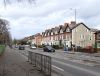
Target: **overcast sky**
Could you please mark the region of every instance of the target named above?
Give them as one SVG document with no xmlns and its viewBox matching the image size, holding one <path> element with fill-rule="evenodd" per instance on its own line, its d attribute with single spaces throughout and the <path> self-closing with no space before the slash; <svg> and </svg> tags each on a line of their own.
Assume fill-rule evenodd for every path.
<svg viewBox="0 0 100 76">
<path fill-rule="evenodd" d="M 78 22 L 82 22 L 84 23 L 89 27 L 100 29 L 100 0 L 36 0 L 35 5 L 34 3 L 32 4 L 31 5 L 26 2 L 20 3 L 16 2 L 13 0 L 12 4 L 6 6 L 6 9 L 3 5 L 2 0 L 0 0 L 0 17 L 6 19 L 10 22 L 10 30 L 13 38 L 17 38 L 18 39 L 23 38 L 28 36 L 33 35 L 37 33 L 42 32 L 46 29 L 51 28 L 57 26 L 61 25 L 59 24 L 64 24 L 65 22 L 69 22 L 74 20 L 75 10 L 76 8 L 76 14 L 77 24 Z"/>
</svg>

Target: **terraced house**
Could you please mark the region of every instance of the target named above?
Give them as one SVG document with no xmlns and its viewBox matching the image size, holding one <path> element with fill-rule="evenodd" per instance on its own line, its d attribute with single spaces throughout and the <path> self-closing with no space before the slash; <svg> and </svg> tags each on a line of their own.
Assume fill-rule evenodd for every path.
<svg viewBox="0 0 100 76">
<path fill-rule="evenodd" d="M 93 31 L 84 24 L 82 23 L 78 23 L 78 25 L 77 23 L 75 27 L 73 27 L 72 32 L 72 44 L 76 45 L 77 46 L 86 47 L 87 46 L 91 46 L 95 44 L 95 36 Z"/>
<path fill-rule="evenodd" d="M 48 45 L 62 45 L 70 47 L 72 47 L 72 45 L 79 46 L 84 48 L 88 46 L 90 46 L 95 47 L 97 43 L 98 49 L 100 44 L 100 42 L 99 44 L 100 40 L 99 42 L 100 38 L 99 40 L 97 40 L 100 32 L 98 32 L 99 30 L 87 27 L 84 23 L 79 23 L 75 24 L 77 23 L 73 21 L 69 24 L 70 23 L 64 23 L 64 25 L 60 25 L 56 27 L 49 29 L 46 30 L 40 34 L 41 33 L 36 34 L 34 37 L 34 39 L 33 39 L 36 45 L 43 45 L 41 44 Z"/>
<path fill-rule="evenodd" d="M 94 48 L 95 44 L 95 32 L 99 31 L 96 29 L 91 28 L 87 27 L 84 23 L 80 23 L 76 24 L 75 22 L 71 22 L 70 24 L 66 23 L 63 24 L 65 25 L 60 25 L 57 27 L 49 29 L 42 33 L 42 41 L 43 39 L 42 43 L 48 45 L 46 44 L 53 45 L 51 44 L 56 45 L 68 45 L 66 46 L 71 47 L 71 45 L 79 46 L 84 47 L 89 46 L 93 46 Z"/>
<path fill-rule="evenodd" d="M 75 22 L 71 22 L 71 24 L 65 23 L 63 24 L 65 25 L 60 25 L 57 27 L 49 29 L 42 33 L 42 43 L 46 45 L 48 44 L 51 45 L 68 45 L 66 46 L 71 47 L 72 41 L 72 28 L 76 25 Z"/>
</svg>

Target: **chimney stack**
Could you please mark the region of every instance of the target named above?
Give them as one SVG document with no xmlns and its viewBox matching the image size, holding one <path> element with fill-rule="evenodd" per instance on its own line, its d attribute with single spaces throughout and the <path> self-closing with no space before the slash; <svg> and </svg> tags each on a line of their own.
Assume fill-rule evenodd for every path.
<svg viewBox="0 0 100 76">
<path fill-rule="evenodd" d="M 75 25 L 77 23 L 75 21 L 71 21 L 71 25 Z"/>
<path fill-rule="evenodd" d="M 64 23 L 64 26 L 67 26 L 68 24 L 69 23 Z"/>
</svg>

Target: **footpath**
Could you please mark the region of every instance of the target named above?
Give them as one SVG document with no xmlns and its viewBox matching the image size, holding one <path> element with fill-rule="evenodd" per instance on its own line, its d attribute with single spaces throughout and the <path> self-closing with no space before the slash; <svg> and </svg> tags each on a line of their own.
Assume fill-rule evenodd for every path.
<svg viewBox="0 0 100 76">
<path fill-rule="evenodd" d="M 13 49 L 11 49 L 8 47 L 6 47 L 6 50 L 2 56 L 0 56 L 0 76 L 44 76 L 41 72 L 36 69 L 36 67 L 34 67 L 30 64 L 28 64 L 30 63 L 26 61 L 28 60 L 23 57 L 23 56 Z"/>
</svg>

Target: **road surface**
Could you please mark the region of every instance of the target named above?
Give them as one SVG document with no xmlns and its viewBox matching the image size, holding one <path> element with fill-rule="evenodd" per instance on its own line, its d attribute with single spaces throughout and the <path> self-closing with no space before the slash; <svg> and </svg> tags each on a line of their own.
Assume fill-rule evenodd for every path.
<svg viewBox="0 0 100 76">
<path fill-rule="evenodd" d="M 90 66 L 82 64 L 75 62 L 71 62 L 73 61 L 62 59 L 64 58 L 60 59 L 58 56 L 58 58 L 53 56 L 54 53 L 43 52 L 42 50 L 35 50 L 27 48 L 25 49 L 27 50 L 19 50 L 19 52 L 20 52 L 27 57 L 28 55 L 28 51 L 31 51 L 43 54 L 48 55 L 52 57 L 52 70 L 54 70 L 63 76 L 100 76 L 100 65 L 96 66 Z"/>
</svg>

